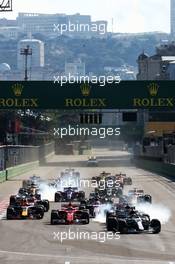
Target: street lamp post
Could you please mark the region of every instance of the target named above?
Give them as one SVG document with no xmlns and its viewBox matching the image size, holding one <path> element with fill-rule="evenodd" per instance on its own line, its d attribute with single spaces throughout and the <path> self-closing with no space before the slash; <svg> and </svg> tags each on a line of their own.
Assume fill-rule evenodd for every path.
<svg viewBox="0 0 175 264">
<path fill-rule="evenodd" d="M 5 145 L 4 146 L 4 163 L 3 167 L 5 168 L 3 168 L 5 172 L 5 178 L 6 182 L 8 179 L 8 175 L 7 164 L 8 150 L 8 149 L 7 134 L 5 134 L 4 141 Z"/>
<path fill-rule="evenodd" d="M 28 79 L 28 67 L 27 66 L 28 56 L 32 55 L 32 50 L 29 46 L 28 44 L 26 48 L 22 48 L 20 51 L 20 55 L 23 55 L 25 58 L 25 73 L 24 80 L 27 81 Z"/>
</svg>

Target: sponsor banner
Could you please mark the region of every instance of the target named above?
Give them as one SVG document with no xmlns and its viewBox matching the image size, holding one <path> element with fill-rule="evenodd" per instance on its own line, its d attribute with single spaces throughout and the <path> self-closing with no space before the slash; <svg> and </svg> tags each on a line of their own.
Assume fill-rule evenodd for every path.
<svg viewBox="0 0 175 264">
<path fill-rule="evenodd" d="M 61 86 L 60 84 L 49 81 L 21 81 L 17 82 L 11 81 L 0 81 L 0 108 L 3 109 L 25 108 L 51 109 L 167 109 L 167 110 L 175 108 L 175 81 L 122 81 L 118 84 L 114 83 L 108 83 L 103 86 L 91 83 L 75 83 L 73 84 L 67 83 Z"/>
</svg>

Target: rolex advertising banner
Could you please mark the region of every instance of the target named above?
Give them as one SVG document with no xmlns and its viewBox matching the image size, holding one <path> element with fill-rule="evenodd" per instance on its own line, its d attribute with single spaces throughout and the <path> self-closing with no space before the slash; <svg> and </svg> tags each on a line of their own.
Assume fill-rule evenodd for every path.
<svg viewBox="0 0 175 264">
<path fill-rule="evenodd" d="M 95 84 L 91 83 L 73 83 L 75 84 L 66 83 L 63 85 L 49 81 L 0 81 L 0 109 L 27 108 L 58 109 L 130 109 L 134 108 L 141 109 L 175 109 L 175 99 L 174 94 L 175 82 L 173 81 L 129 81 L 122 81 L 119 83 L 104 84 L 102 87 L 100 83 Z"/>
</svg>

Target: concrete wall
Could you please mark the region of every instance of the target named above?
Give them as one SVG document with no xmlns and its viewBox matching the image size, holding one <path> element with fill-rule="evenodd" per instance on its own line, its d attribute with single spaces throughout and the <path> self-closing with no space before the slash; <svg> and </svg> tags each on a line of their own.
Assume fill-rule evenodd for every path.
<svg viewBox="0 0 175 264">
<path fill-rule="evenodd" d="M 134 164 L 138 167 L 145 169 L 152 172 L 158 173 L 163 175 L 174 176 L 175 176 L 175 165 L 173 164 L 165 163 L 157 161 L 146 160 L 142 159 L 135 159 L 137 158 L 133 159 Z"/>
</svg>

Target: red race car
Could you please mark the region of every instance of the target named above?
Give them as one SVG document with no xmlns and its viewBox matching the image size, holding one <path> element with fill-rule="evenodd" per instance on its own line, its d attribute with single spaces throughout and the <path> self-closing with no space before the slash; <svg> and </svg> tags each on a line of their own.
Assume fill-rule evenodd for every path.
<svg viewBox="0 0 175 264">
<path fill-rule="evenodd" d="M 51 213 L 51 225 L 58 224 L 89 224 L 89 211 L 85 209 L 82 209 L 77 206 L 73 205 L 70 202 L 66 207 L 66 205 L 61 208 L 61 210 L 52 210 Z"/>
</svg>

